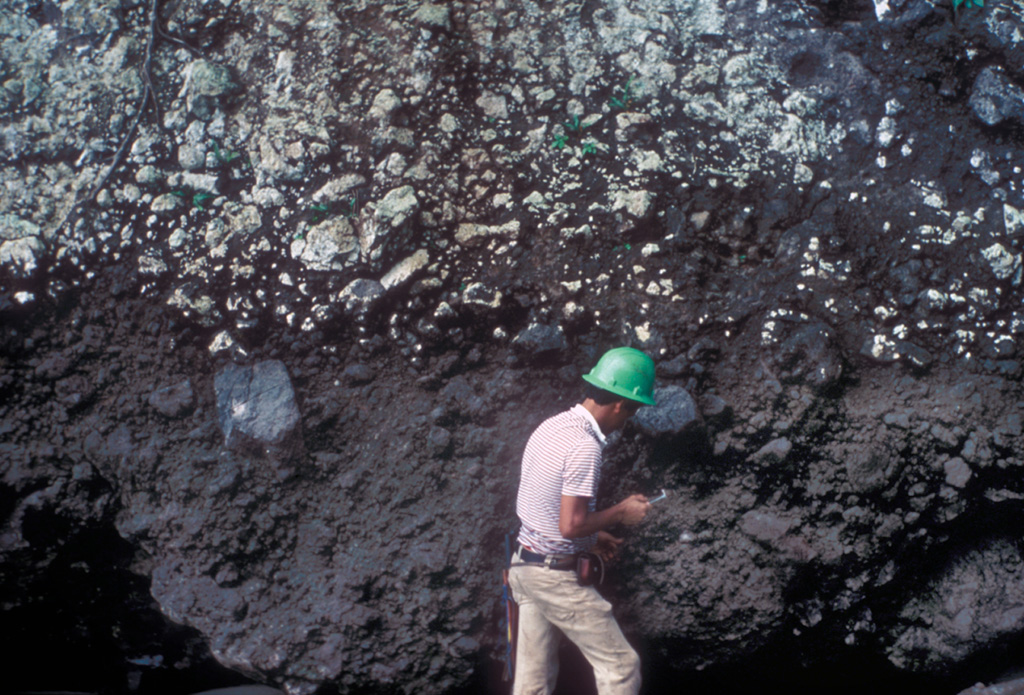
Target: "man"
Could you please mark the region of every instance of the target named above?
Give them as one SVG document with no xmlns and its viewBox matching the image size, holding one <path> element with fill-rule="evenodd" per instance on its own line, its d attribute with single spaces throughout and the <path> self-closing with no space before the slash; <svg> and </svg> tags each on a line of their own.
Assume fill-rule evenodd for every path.
<svg viewBox="0 0 1024 695">
<path fill-rule="evenodd" d="M 636 349 L 621 347 L 606 352 L 584 380 L 588 383 L 584 402 L 543 422 L 532 434 L 524 451 L 517 505 L 521 526 L 508 580 L 520 610 L 513 695 L 548 695 L 553 691 L 557 676 L 558 628 L 578 646 L 593 668 L 599 695 L 637 695 L 641 682 L 639 657 L 626 640 L 612 614 L 610 605 L 593 586 L 581 586 L 576 577 L 577 558 L 581 552 L 593 552 L 608 561 L 614 557 L 623 541 L 606 531 L 615 526 L 641 523 L 650 508 L 646 497 L 637 493 L 602 511 L 595 510 L 605 436 L 622 427 L 641 405 L 653 405 L 654 365 L 652 359 Z"/>
</svg>

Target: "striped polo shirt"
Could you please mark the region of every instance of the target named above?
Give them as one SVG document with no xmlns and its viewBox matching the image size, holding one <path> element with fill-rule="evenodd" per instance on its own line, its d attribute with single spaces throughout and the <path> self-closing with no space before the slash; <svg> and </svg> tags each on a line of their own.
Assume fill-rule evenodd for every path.
<svg viewBox="0 0 1024 695">
<path fill-rule="evenodd" d="M 594 512 L 605 439 L 592 415 L 582 405 L 578 404 L 571 409 L 558 414 L 544 421 L 531 436 L 523 453 L 521 478 L 517 500 L 517 514 L 521 522 L 518 539 L 520 544 L 541 554 L 572 554 L 591 549 L 596 541 L 596 535 L 574 539 L 564 539 L 558 529 L 562 496 L 589 497 L 589 511 Z"/>
</svg>

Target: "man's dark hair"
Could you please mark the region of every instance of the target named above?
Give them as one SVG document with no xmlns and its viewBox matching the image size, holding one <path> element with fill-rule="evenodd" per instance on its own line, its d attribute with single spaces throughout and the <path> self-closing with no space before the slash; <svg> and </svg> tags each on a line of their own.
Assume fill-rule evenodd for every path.
<svg viewBox="0 0 1024 695">
<path fill-rule="evenodd" d="M 623 397 L 600 388 L 588 382 L 585 382 L 585 389 L 584 398 L 591 399 L 599 405 L 609 405 L 621 400 L 627 400 Z"/>
</svg>

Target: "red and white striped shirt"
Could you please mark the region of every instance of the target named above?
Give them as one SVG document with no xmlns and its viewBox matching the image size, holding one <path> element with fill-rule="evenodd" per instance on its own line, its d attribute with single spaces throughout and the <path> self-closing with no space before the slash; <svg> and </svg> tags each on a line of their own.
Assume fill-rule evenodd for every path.
<svg viewBox="0 0 1024 695">
<path fill-rule="evenodd" d="M 591 549 L 596 541 L 596 534 L 583 538 L 565 539 L 558 530 L 562 496 L 589 497 L 589 511 L 594 512 L 605 439 L 592 415 L 582 405 L 578 405 L 546 420 L 531 435 L 523 454 L 521 479 L 517 499 L 517 514 L 521 522 L 518 538 L 520 544 L 540 554 L 572 554 Z"/>
</svg>

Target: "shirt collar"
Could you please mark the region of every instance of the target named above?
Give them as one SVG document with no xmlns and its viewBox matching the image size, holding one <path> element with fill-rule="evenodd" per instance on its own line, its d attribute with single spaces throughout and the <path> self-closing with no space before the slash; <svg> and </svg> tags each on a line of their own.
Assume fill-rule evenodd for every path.
<svg viewBox="0 0 1024 695">
<path fill-rule="evenodd" d="M 596 420 L 592 414 L 581 404 L 576 404 L 571 410 L 575 413 L 585 418 L 590 425 L 600 445 L 604 447 L 607 441 L 607 440 Z"/>
</svg>

